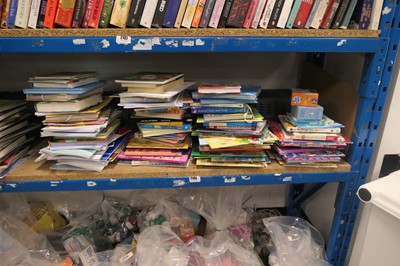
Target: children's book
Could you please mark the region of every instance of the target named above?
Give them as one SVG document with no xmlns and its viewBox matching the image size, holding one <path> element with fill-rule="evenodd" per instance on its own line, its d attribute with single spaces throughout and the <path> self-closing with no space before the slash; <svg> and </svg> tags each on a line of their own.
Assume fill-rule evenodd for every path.
<svg viewBox="0 0 400 266">
<path fill-rule="evenodd" d="M 135 84 L 139 84 L 142 86 L 156 87 L 156 86 L 169 83 L 170 82 L 180 78 L 184 76 L 184 74 L 182 73 L 176 73 L 156 72 L 137 72 L 139 73 L 135 73 L 130 76 L 115 80 L 116 83 L 130 84 L 134 85 Z"/>
</svg>

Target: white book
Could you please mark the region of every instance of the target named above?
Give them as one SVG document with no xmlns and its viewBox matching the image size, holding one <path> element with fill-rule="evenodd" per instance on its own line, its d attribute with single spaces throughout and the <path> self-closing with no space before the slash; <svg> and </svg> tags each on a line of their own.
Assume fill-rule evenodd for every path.
<svg viewBox="0 0 400 266">
<path fill-rule="evenodd" d="M 270 0 L 272 1 L 267 1 L 265 8 L 260 20 L 259 27 L 262 28 L 266 29 L 268 25 L 269 21 L 271 17 L 272 13 L 276 0 Z"/>
<path fill-rule="evenodd" d="M 78 112 L 82 110 L 97 104 L 103 101 L 102 99 L 102 95 L 100 94 L 94 94 L 94 95 L 84 98 L 67 102 L 39 102 L 35 104 L 36 109 L 38 113 L 55 112 L 55 113 Z"/>
<path fill-rule="evenodd" d="M 316 12 L 321 2 L 321 0 L 315 0 L 313 5 L 306 22 L 304 28 L 306 29 L 310 28 L 310 26 L 316 14 Z"/>
<path fill-rule="evenodd" d="M 198 1 L 199 0 L 189 0 L 187 6 L 184 16 L 182 21 L 181 26 L 186 28 L 190 28 L 196 9 Z"/>
<path fill-rule="evenodd" d="M 316 11 L 312 21 L 311 20 L 310 28 L 317 29 L 318 29 L 322 21 L 327 8 L 330 1 L 328 0 L 321 0 Z"/>
<path fill-rule="evenodd" d="M 383 4 L 383 0 L 374 0 L 372 9 L 371 14 L 370 23 L 368 29 L 371 30 L 376 30 L 379 28 L 379 24 L 381 16 L 382 8 Z"/>
<path fill-rule="evenodd" d="M 28 27 L 31 28 L 35 29 L 37 25 L 37 22 L 40 8 L 41 0 L 32 0 L 31 3 L 30 11 L 29 16 L 28 23 Z"/>
<path fill-rule="evenodd" d="M 158 1 L 159 0 L 147 0 L 144 7 L 140 21 L 140 25 L 147 28 L 151 28 L 151 26 L 154 16 L 157 7 Z"/>
<path fill-rule="evenodd" d="M 287 21 L 292 7 L 293 3 L 294 0 L 285 0 L 281 13 L 279 17 L 278 22 L 276 27 L 279 28 L 285 28 L 286 24 Z"/>
<path fill-rule="evenodd" d="M 22 28 L 27 28 L 28 24 L 29 15 L 31 4 L 31 0 L 18 0 L 17 12 L 16 13 L 15 26 Z"/>
<path fill-rule="evenodd" d="M 258 27 L 262 14 L 264 10 L 264 8 L 266 4 L 266 0 L 259 0 L 252 23 L 251 22 L 250 28 L 252 28 L 256 29 Z"/>
</svg>

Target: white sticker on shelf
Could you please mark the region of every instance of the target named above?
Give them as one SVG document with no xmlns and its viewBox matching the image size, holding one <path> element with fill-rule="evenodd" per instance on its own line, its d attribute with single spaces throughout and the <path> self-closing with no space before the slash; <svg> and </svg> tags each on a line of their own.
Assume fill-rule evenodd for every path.
<svg viewBox="0 0 400 266">
<path fill-rule="evenodd" d="M 284 182 L 291 182 L 292 180 L 292 176 L 288 176 L 286 177 L 285 177 L 281 180 Z"/>
<path fill-rule="evenodd" d="M 11 183 L 7 184 L 7 185 L 13 188 L 16 188 L 17 186 L 18 185 L 14 183 Z"/>
<path fill-rule="evenodd" d="M 156 37 L 154 38 L 152 38 L 152 44 L 155 45 L 161 45 L 161 43 L 160 38 Z"/>
<path fill-rule="evenodd" d="M 174 180 L 173 183 L 173 187 L 178 187 L 183 186 L 187 183 L 183 180 Z"/>
<path fill-rule="evenodd" d="M 92 181 L 87 181 L 87 186 L 89 187 L 93 187 L 97 185 L 97 183 Z"/>
<path fill-rule="evenodd" d="M 251 177 L 249 176 L 241 176 L 241 179 L 247 181 L 251 179 Z"/>
<path fill-rule="evenodd" d="M 337 47 L 338 45 L 339 47 L 345 45 L 347 41 L 348 40 L 341 40 L 337 43 Z"/>
<path fill-rule="evenodd" d="M 132 49 L 135 50 L 152 50 L 152 43 L 151 39 L 139 39 L 137 43 L 134 45 Z"/>
<path fill-rule="evenodd" d="M 110 182 L 117 182 L 117 180 L 112 178 L 111 177 Z"/>
<path fill-rule="evenodd" d="M 104 38 L 101 42 L 103 46 L 101 47 L 104 48 L 108 48 L 110 45 L 109 41 L 105 39 Z"/>
<path fill-rule="evenodd" d="M 192 40 L 183 40 L 182 42 L 182 46 L 184 46 L 193 47 L 195 44 L 196 43 Z"/>
<path fill-rule="evenodd" d="M 169 40 L 165 42 L 166 45 L 171 47 L 172 46 L 177 48 L 179 45 L 177 40 Z"/>
<path fill-rule="evenodd" d="M 72 41 L 74 45 L 84 45 L 86 43 L 85 40 L 86 39 L 73 39 Z"/>
<path fill-rule="evenodd" d="M 391 12 L 391 8 L 390 8 L 386 6 L 385 7 L 382 11 L 382 15 L 386 15 L 390 13 Z"/>
<path fill-rule="evenodd" d="M 231 178 L 227 177 L 224 177 L 224 183 L 235 183 L 236 181 L 236 177 L 229 177 Z"/>
<path fill-rule="evenodd" d="M 196 39 L 195 42 L 196 46 L 204 46 L 205 44 L 205 42 L 204 41 L 200 39 Z"/>
<path fill-rule="evenodd" d="M 120 44 L 124 45 L 128 45 L 131 44 L 131 37 L 129 36 L 116 36 L 116 43 L 120 45 Z"/>
<path fill-rule="evenodd" d="M 201 177 L 199 176 L 190 176 L 189 178 L 189 182 L 192 183 L 200 183 L 201 181 Z"/>
</svg>

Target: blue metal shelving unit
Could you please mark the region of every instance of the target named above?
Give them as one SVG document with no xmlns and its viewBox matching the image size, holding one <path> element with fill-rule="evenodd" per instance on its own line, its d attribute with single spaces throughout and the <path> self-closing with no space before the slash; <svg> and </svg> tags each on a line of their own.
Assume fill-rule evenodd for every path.
<svg viewBox="0 0 400 266">
<path fill-rule="evenodd" d="M 384 7 L 386 11 L 381 17 L 380 36 L 375 38 L 327 37 L 277 37 L 197 36 L 179 36 L 175 37 L 141 36 L 122 37 L 118 36 L 80 37 L 16 37 L 8 36 L 0 39 L 0 53 L 171 53 L 176 52 L 180 53 L 255 52 L 294 52 L 315 53 L 354 52 L 367 53 L 359 92 L 359 103 L 353 133 L 351 138 L 354 143 L 349 151 L 347 159 L 352 168 L 345 171 L 286 173 L 288 172 L 265 173 L 204 175 L 200 176 L 189 175 L 142 178 L 88 178 L 71 180 L 54 177 L 44 180 L 5 180 L 0 183 L 0 192 L 66 191 L 73 190 L 96 190 L 148 188 L 192 187 L 276 184 L 303 184 L 310 183 L 317 184 L 306 189 L 302 186 L 293 186 L 288 208 L 295 213 L 300 208 L 303 201 L 327 182 L 339 182 L 339 187 L 335 203 L 335 214 L 327 250 L 328 260 L 335 265 L 343 265 L 345 260 L 357 210 L 358 202 L 355 196 L 356 189 L 364 182 L 377 134 L 382 111 L 391 77 L 391 69 L 397 54 L 400 36 L 400 20 L 399 1 L 384 0 Z"/>
</svg>

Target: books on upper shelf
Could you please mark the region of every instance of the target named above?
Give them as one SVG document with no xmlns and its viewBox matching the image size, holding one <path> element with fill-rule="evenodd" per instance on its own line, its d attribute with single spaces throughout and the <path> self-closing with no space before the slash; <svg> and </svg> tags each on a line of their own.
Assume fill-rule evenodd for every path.
<svg viewBox="0 0 400 266">
<path fill-rule="evenodd" d="M 237 93 L 237 94 L 241 93 L 241 85 L 239 84 L 232 84 L 214 83 L 205 83 L 200 85 L 199 84 L 197 92 L 200 94 L 206 94 L 210 93 L 215 94 Z"/>
</svg>

